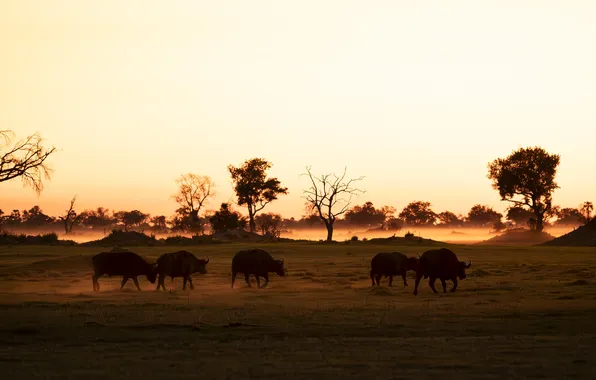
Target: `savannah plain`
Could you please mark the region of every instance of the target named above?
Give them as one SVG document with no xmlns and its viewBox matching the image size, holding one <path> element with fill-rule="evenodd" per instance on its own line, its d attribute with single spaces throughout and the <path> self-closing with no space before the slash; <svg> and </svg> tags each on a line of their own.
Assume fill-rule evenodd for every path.
<svg viewBox="0 0 596 380">
<path fill-rule="evenodd" d="M 237 243 L 184 247 L 200 257 L 210 256 L 207 275 L 194 274 L 195 291 L 182 291 L 182 279 L 166 280 L 167 292 L 159 291 L 143 277 L 138 277 L 143 292 L 138 292 L 130 281 L 119 291 L 121 278 L 100 278 L 101 292 L 92 292 L 90 257 L 101 250 L 95 247 L 0 246 L 0 371 L 6 379 L 24 379 L 38 376 L 48 379 L 81 378 L 89 379 L 166 377 L 172 379 L 194 376 L 207 379 L 272 378 L 301 379 L 338 378 L 362 379 L 381 378 L 417 379 L 430 377 L 499 379 L 506 378 L 592 378 L 596 372 L 594 354 L 596 347 L 596 258 L 594 248 L 518 247 L 447 245 L 463 260 L 472 260 L 467 279 L 461 281 L 456 292 L 434 295 L 423 279 L 418 297 L 413 295 L 414 279 L 411 271 L 406 289 L 398 276 L 390 289 L 387 279 L 373 289 L 369 278 L 370 260 L 378 251 L 398 251 L 412 256 L 432 247 L 416 245 L 405 246 L 361 243 L 261 243 L 255 245 L 285 259 L 288 277 L 272 276 L 267 289 L 247 288 L 241 275 L 233 290 L 230 286 L 230 262 L 235 251 L 256 246 Z M 176 251 L 178 247 L 140 247 L 130 249 L 153 261 L 162 253 Z"/>
</svg>

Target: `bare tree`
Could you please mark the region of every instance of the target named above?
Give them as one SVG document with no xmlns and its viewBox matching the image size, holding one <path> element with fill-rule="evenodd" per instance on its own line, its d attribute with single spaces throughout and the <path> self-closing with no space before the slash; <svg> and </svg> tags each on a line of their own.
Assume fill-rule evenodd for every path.
<svg viewBox="0 0 596 380">
<path fill-rule="evenodd" d="M 54 146 L 48 150 L 44 147 L 42 138 L 36 133 L 10 146 L 11 138 L 14 134 L 11 130 L 0 130 L 0 139 L 4 139 L 4 145 L 0 147 L 0 182 L 8 181 L 20 177 L 25 185 L 30 185 L 39 195 L 43 189 L 43 178 L 50 180 L 52 171 L 46 163 L 46 159 L 57 150 Z"/>
<path fill-rule="evenodd" d="M 183 175 L 176 181 L 179 186 L 178 193 L 173 196 L 174 200 L 182 207 L 178 210 L 183 212 L 188 219 L 187 225 L 190 229 L 201 230 L 199 212 L 208 199 L 215 196 L 214 188 L 214 184 L 209 176 L 202 176 L 195 174 L 189 173 Z"/>
<path fill-rule="evenodd" d="M 74 207 L 76 200 L 76 195 L 70 200 L 70 206 L 65 215 L 58 218 L 64 223 L 65 233 L 67 234 L 71 233 L 74 226 L 79 223 L 83 215 L 84 214 L 77 214 L 75 210 L 74 211 Z"/>
<path fill-rule="evenodd" d="M 312 185 L 307 189 L 303 191 L 308 204 L 323 222 L 327 230 L 327 242 L 332 241 L 333 235 L 333 228 L 337 217 L 345 213 L 349 210 L 353 196 L 364 192 L 363 190 L 353 187 L 354 182 L 362 180 L 363 176 L 353 179 L 346 180 L 347 167 L 341 176 L 333 174 L 324 174 L 319 177 L 313 176 L 310 166 L 306 168 L 307 172 L 302 175 L 308 175 Z"/>
</svg>

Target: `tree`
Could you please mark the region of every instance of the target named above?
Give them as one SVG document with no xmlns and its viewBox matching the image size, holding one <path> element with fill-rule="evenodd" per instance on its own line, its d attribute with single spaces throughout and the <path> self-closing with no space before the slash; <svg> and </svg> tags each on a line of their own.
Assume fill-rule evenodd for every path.
<svg viewBox="0 0 596 380">
<path fill-rule="evenodd" d="M 520 206 L 512 206 L 507 209 L 506 219 L 511 222 L 515 224 L 516 226 L 521 225 L 530 225 L 530 221 L 533 216 L 532 212 Z"/>
<path fill-rule="evenodd" d="M 74 211 L 74 207 L 76 200 L 76 195 L 70 200 L 70 206 L 65 215 L 59 217 L 62 221 L 64 225 L 65 235 L 71 233 L 74 226 L 79 223 L 81 219 L 84 215 L 82 214 L 78 214 Z"/>
<path fill-rule="evenodd" d="M 354 225 L 363 225 L 367 226 L 376 225 L 383 225 L 386 218 L 385 213 L 375 208 L 372 202 L 367 202 L 361 206 L 357 205 L 351 209 L 346 212 L 345 217 L 346 221 Z"/>
<path fill-rule="evenodd" d="M 431 202 L 415 201 L 410 203 L 400 212 L 399 217 L 404 220 L 407 225 L 418 226 L 429 225 L 433 225 L 437 219 L 437 215 L 431 208 Z"/>
<path fill-rule="evenodd" d="M 22 214 L 22 224 L 28 227 L 40 227 L 46 224 L 51 223 L 55 220 L 43 212 L 40 207 L 37 205 L 28 210 L 24 210 Z"/>
<path fill-rule="evenodd" d="M 445 211 L 438 214 L 437 217 L 439 219 L 441 227 L 442 226 L 459 227 L 463 225 L 464 221 L 464 219 L 461 215 L 459 216 L 454 213 L 450 211 Z"/>
<path fill-rule="evenodd" d="M 581 224 L 583 216 L 580 210 L 573 208 L 562 208 L 557 210 L 557 220 L 555 221 L 555 225 L 562 226 L 577 226 Z"/>
<path fill-rule="evenodd" d="M 238 199 L 238 205 L 246 205 L 248 210 L 250 231 L 254 233 L 256 230 L 255 215 L 265 207 L 269 203 L 277 199 L 279 194 L 288 194 L 287 188 L 281 186 L 280 181 L 276 178 L 267 178 L 267 170 L 271 168 L 272 164 L 265 160 L 260 158 L 254 158 L 245 161 L 242 166 L 237 168 L 231 165 L 227 166 L 234 184 L 234 189 Z"/>
<path fill-rule="evenodd" d="M 263 213 L 254 218 L 257 225 L 260 230 L 262 235 L 266 236 L 270 236 L 274 238 L 279 238 L 284 229 L 284 224 L 281 215 L 272 213 Z"/>
<path fill-rule="evenodd" d="M 243 229 L 246 227 L 246 219 L 239 214 L 238 212 L 234 211 L 230 208 L 228 203 L 222 203 L 220 209 L 213 214 L 209 219 L 209 222 L 211 226 L 211 230 L 215 233 L 221 232 L 225 232 L 230 230 L 234 230 Z"/>
<path fill-rule="evenodd" d="M 179 187 L 178 193 L 173 196 L 176 202 L 181 206 L 177 213 L 188 220 L 184 222 L 190 229 L 200 233 L 203 230 L 199 213 L 204 204 L 211 198 L 215 196 L 213 189 L 214 185 L 210 177 L 190 173 L 182 175 L 177 181 Z"/>
<path fill-rule="evenodd" d="M 555 181 L 555 177 L 560 160 L 560 155 L 550 154 L 540 147 L 520 148 L 504 159 L 497 159 L 488 165 L 489 170 L 488 178 L 492 180 L 492 185 L 494 189 L 498 190 L 502 200 L 511 202 L 518 206 L 527 207 L 534 215 L 534 222 L 530 225 L 534 231 L 541 232 L 544 227 L 544 221 L 551 211 L 552 207 L 552 192 L 559 187 Z"/>
<path fill-rule="evenodd" d="M 588 201 L 580 205 L 580 209 L 582 217 L 582 221 L 584 224 L 588 224 L 592 219 L 592 215 L 591 215 L 594 208 L 593 203 Z"/>
<path fill-rule="evenodd" d="M 494 226 L 496 222 L 501 221 L 503 215 L 495 211 L 495 210 L 488 206 L 476 204 L 470 210 L 467 216 L 467 221 L 470 225 L 478 227 L 483 227 Z"/>
<path fill-rule="evenodd" d="M 99 207 L 95 210 L 86 210 L 81 213 L 81 222 L 84 226 L 89 227 L 94 229 L 99 228 L 106 228 L 118 222 L 115 217 L 110 215 L 110 212 L 107 208 Z"/>
<path fill-rule="evenodd" d="M 0 182 L 8 181 L 17 178 L 21 178 L 25 186 L 31 186 L 38 195 L 43 189 L 43 179 L 51 179 L 51 169 L 46 163 L 47 158 L 57 150 L 54 146 L 48 150 L 44 147 L 42 138 L 37 133 L 29 136 L 11 146 L 11 137 L 15 134 L 11 131 L 7 130 L 0 130 L 0 139 L 4 140 L 4 144 L 0 148 Z"/>
<path fill-rule="evenodd" d="M 341 176 L 333 174 L 325 174 L 315 178 L 311 171 L 311 167 L 307 167 L 306 171 L 303 175 L 308 175 L 311 182 L 310 187 L 303 191 L 311 212 L 319 216 L 327 230 L 327 242 L 332 241 L 334 224 L 339 216 L 347 212 L 351 203 L 353 196 L 365 192 L 352 186 L 354 182 L 362 180 L 364 177 L 346 180 L 347 167 Z"/>
<path fill-rule="evenodd" d="M 162 231 L 166 229 L 167 227 L 166 221 L 166 217 L 162 215 L 160 216 L 155 216 L 150 219 L 150 222 L 154 228 L 158 231 Z"/>
<path fill-rule="evenodd" d="M 150 215 L 143 213 L 138 210 L 133 210 L 131 211 L 120 211 L 113 214 L 124 226 L 124 231 L 128 231 L 129 228 L 133 227 L 137 227 L 141 225 Z"/>
</svg>

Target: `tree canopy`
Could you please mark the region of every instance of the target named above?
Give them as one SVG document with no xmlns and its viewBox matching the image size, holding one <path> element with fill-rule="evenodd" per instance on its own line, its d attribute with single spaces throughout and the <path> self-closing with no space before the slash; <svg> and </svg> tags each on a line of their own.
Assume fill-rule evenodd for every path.
<svg viewBox="0 0 596 380">
<path fill-rule="evenodd" d="M 288 194 L 287 188 L 281 186 L 281 182 L 276 178 L 267 178 L 267 171 L 272 167 L 271 163 L 261 158 L 252 158 L 244 162 L 240 167 L 228 166 L 233 182 L 238 201 L 238 205 L 246 205 L 248 210 L 250 231 L 254 233 L 256 230 L 255 215 L 265 207 L 269 203 L 277 199 L 278 195 L 283 194 Z"/>
<path fill-rule="evenodd" d="M 498 190 L 502 200 L 507 201 L 526 208 L 532 211 L 534 215 L 531 226 L 534 231 L 543 231 L 545 217 L 552 211 L 552 192 L 559 187 L 555 181 L 558 166 L 560 162 L 560 156 L 556 154 L 550 154 L 542 148 L 538 147 L 529 148 L 521 148 L 505 158 L 499 158 L 489 164 L 488 178 L 492 180 L 492 185 L 494 189 Z"/>
</svg>

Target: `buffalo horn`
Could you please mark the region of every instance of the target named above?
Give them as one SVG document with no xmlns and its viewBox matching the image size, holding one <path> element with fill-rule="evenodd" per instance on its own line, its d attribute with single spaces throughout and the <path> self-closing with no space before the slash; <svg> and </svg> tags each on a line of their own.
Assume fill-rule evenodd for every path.
<svg viewBox="0 0 596 380">
<path fill-rule="evenodd" d="M 210 260 L 208 256 L 207 259 L 205 263 L 205 264 L 209 263 L 209 259 Z"/>
<path fill-rule="evenodd" d="M 469 261 L 468 266 L 467 264 L 466 268 L 470 268 L 471 266 L 471 261 Z"/>
</svg>

